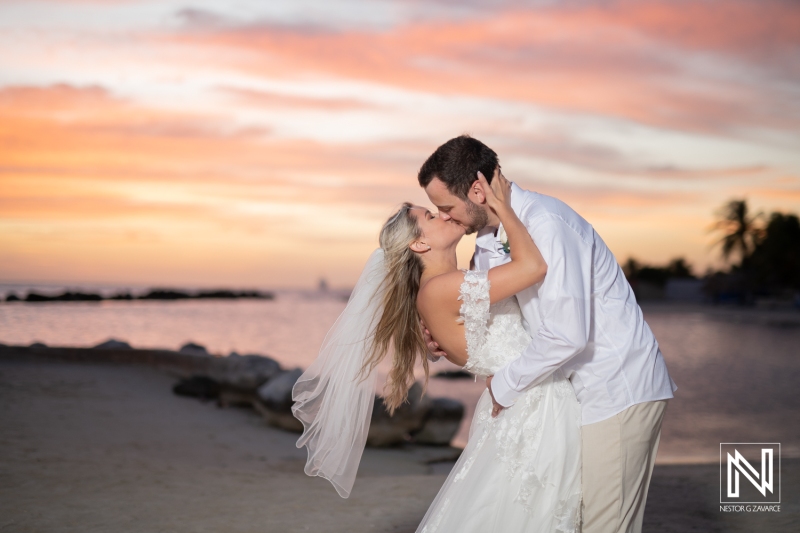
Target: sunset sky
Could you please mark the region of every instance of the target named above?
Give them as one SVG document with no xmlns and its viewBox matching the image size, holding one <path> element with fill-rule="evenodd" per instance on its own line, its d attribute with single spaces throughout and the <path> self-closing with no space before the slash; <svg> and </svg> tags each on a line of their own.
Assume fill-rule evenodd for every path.
<svg viewBox="0 0 800 533">
<path fill-rule="evenodd" d="M 506 176 L 525 188 L 560 198 L 587 218 L 622 263 L 630 256 L 652 264 L 683 255 L 701 274 L 708 265 L 720 266 L 709 229 L 716 209 L 730 198 L 746 198 L 754 210 L 800 212 L 800 5 L 795 1 L 721 1 L 529 2 L 421 0 L 267 1 L 0 1 L 0 282 L 86 282 L 239 287 L 311 287 L 323 276 L 334 286 L 352 285 L 376 242 L 380 225 L 404 199 L 429 205 L 415 178 L 421 163 L 440 143 L 467 132 L 497 150 Z M 470 241 L 462 247 L 462 259 L 469 255 Z"/>
</svg>

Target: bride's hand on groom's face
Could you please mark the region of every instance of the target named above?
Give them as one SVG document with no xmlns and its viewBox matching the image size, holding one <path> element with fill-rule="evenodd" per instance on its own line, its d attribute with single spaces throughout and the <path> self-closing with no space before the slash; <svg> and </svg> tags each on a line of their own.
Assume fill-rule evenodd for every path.
<svg viewBox="0 0 800 533">
<path fill-rule="evenodd" d="M 478 170 L 477 177 L 485 197 L 487 206 L 496 211 L 502 207 L 510 207 L 511 184 L 502 174 L 498 166 L 495 171 L 491 185 L 487 182 L 485 176 Z"/>
</svg>

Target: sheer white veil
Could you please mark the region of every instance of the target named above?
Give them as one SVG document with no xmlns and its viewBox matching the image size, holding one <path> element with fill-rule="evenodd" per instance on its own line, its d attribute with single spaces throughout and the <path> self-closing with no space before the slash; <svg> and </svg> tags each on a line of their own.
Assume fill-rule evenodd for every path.
<svg viewBox="0 0 800 533">
<path fill-rule="evenodd" d="M 304 471 L 307 475 L 323 477 L 331 482 L 341 497 L 349 497 L 366 442 L 373 410 L 377 370 L 373 369 L 365 376 L 358 375 L 368 355 L 377 321 L 380 317 L 386 275 L 383 249 L 379 248 L 371 254 L 364 268 L 344 310 L 325 337 L 316 361 L 301 376 L 292 389 L 292 412 L 303 424 L 304 432 L 297 442 L 297 447 L 307 446 L 308 458 Z"/>
</svg>

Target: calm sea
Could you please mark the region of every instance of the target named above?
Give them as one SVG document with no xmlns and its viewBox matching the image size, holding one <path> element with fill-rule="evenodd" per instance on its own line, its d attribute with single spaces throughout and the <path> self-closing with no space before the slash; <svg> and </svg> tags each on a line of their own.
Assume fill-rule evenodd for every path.
<svg viewBox="0 0 800 533">
<path fill-rule="evenodd" d="M 671 375 L 679 387 L 666 412 L 658 458 L 660 463 L 689 462 L 713 462 L 718 460 L 720 442 L 781 442 L 783 457 L 800 457 L 800 320 L 772 320 L 756 313 L 721 312 L 711 309 L 644 305 L 645 318 L 658 339 Z M 212 353 L 227 354 L 231 351 L 269 355 L 286 367 L 306 367 L 312 362 L 327 331 L 346 304 L 341 295 L 304 291 L 279 291 L 273 301 L 106 301 L 94 303 L 0 303 L 0 343 L 25 345 L 38 341 L 53 346 L 92 346 L 110 338 L 128 341 L 133 347 L 176 349 L 188 341 L 204 345 Z M 467 413 L 455 443 L 462 446 L 466 441 L 473 408 L 483 390 L 483 381 L 433 379 L 429 386 L 430 395 L 456 397 L 467 405 Z M 0 294 L 26 294 L 32 286 L 0 285 Z M 79 288 L 113 294 L 119 288 L 83 286 Z M 67 287 L 36 286 L 41 292 L 54 294 Z M 456 368 L 448 362 L 433 364 L 432 372 Z"/>
</svg>

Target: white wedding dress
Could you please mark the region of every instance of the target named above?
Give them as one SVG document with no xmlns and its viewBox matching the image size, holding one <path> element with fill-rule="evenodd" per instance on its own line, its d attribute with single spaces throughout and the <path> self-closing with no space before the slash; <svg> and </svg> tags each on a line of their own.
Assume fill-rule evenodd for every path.
<svg viewBox="0 0 800 533">
<path fill-rule="evenodd" d="M 417 529 L 417 533 L 478 533 L 553 532 L 576 533 L 580 531 L 581 513 L 581 411 L 573 389 L 559 368 L 542 382 L 527 389 L 512 406 L 502 410 L 496 418 L 491 418 L 492 402 L 487 388 L 478 401 L 470 430 L 468 443 Z M 531 339 L 523 327 L 522 316 L 516 299 L 512 297 L 490 306 L 488 271 L 466 271 L 461 288 L 461 312 L 467 343 L 468 361 L 464 368 L 479 376 L 492 375 L 525 348 Z"/>
</svg>

